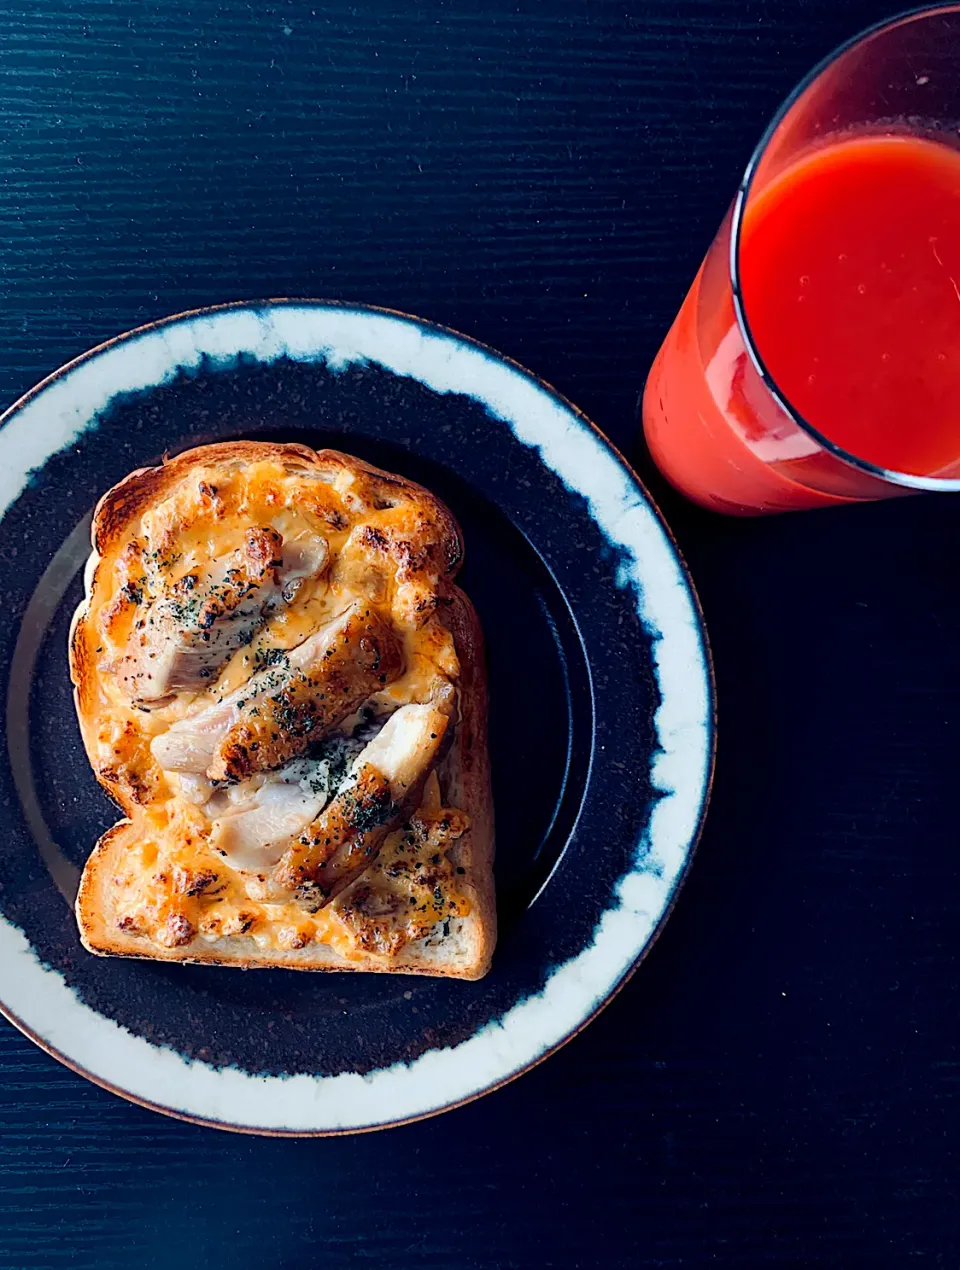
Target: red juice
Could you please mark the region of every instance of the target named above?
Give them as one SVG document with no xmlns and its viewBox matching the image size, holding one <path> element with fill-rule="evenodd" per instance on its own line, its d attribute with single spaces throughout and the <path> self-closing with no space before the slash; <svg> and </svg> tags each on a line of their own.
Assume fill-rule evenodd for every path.
<svg viewBox="0 0 960 1270">
<path fill-rule="evenodd" d="M 783 397 L 812 428 L 845 451 L 884 468 L 920 475 L 956 475 L 960 462 L 960 152 L 943 143 L 916 136 L 861 135 L 831 142 L 806 153 L 753 194 L 743 216 L 739 256 L 743 306 L 755 347 Z M 753 368 L 736 324 L 726 262 L 708 257 L 652 369 L 644 400 L 644 424 L 651 451 L 664 472 L 685 492 L 710 507 L 743 513 L 815 506 L 877 494 L 871 478 L 821 452 L 777 409 Z"/>
<path fill-rule="evenodd" d="M 960 153 L 944 144 L 915 137 L 868 136 L 832 144 L 801 159 L 765 188 L 747 211 L 741 239 L 741 287 L 748 324 L 761 357 L 784 396 L 807 422 L 845 450 L 885 468 L 925 475 L 937 473 L 960 459 Z"/>
</svg>

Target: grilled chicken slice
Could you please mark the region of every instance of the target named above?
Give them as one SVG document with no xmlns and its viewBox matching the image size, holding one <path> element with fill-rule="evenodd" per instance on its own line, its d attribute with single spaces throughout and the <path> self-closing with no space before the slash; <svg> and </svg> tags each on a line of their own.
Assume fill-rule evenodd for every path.
<svg viewBox="0 0 960 1270">
<path fill-rule="evenodd" d="M 349 765 L 363 747 L 363 743 L 349 736 L 335 736 L 325 743 L 319 756 L 295 759 L 276 772 L 259 774 L 240 784 L 212 790 L 203 810 L 211 821 L 210 844 L 237 869 L 262 875 L 274 867 L 295 835 L 307 827 L 319 814 L 342 781 Z"/>
<path fill-rule="evenodd" d="M 307 579 L 320 573 L 330 556 L 327 541 L 315 535 L 286 542 L 275 528 L 250 528 L 246 531 L 244 545 L 203 572 L 186 573 L 147 609 L 144 619 L 133 629 L 120 670 L 121 683 L 134 701 L 154 705 L 178 690 L 196 689 L 212 681 L 235 650 L 245 644 L 280 601 L 291 602 Z"/>
<path fill-rule="evenodd" d="M 291 652 L 279 655 L 277 662 L 254 674 L 248 682 L 220 702 L 176 724 L 152 741 L 151 750 L 166 771 L 204 774 L 212 781 L 241 781 L 259 772 L 275 769 L 300 754 L 358 708 L 367 697 L 397 677 L 403 668 L 400 646 L 390 628 L 368 606 L 357 604 Z"/>
<path fill-rule="evenodd" d="M 119 671 L 121 685 L 133 700 L 154 703 L 181 689 L 194 689 L 213 678 L 231 654 L 249 640 L 278 591 L 282 538 L 274 529 L 247 528 L 243 547 L 216 561 L 207 570 L 187 573 L 150 605 L 132 632 Z"/>
<path fill-rule="evenodd" d="M 182 775 L 204 777 L 219 743 L 237 716 L 237 707 L 256 675 L 248 683 L 221 701 L 172 725 L 170 729 L 154 737 L 150 745 L 153 756 L 164 770 L 180 774 L 183 789 Z M 200 783 L 190 780 L 188 788 L 195 788 Z"/>
<path fill-rule="evenodd" d="M 211 847 L 225 858 L 234 868 L 256 873 L 269 871 L 278 862 L 292 837 L 303 830 L 319 814 L 329 797 L 329 783 L 325 773 L 308 760 L 296 760 L 279 771 L 253 780 L 257 788 L 249 792 L 246 798 L 218 807 L 215 794 L 207 808 L 214 813 L 209 840 Z"/>
<path fill-rule="evenodd" d="M 388 832 L 402 819 L 441 753 L 451 717 L 432 705 L 410 704 L 397 709 L 378 734 L 356 757 L 347 780 L 328 807 L 298 838 L 282 858 L 273 877 L 282 891 L 297 891 L 304 901 L 321 906 L 352 882 L 374 858 Z"/>
<path fill-rule="evenodd" d="M 259 771 L 272 769 L 303 752 L 361 706 L 369 696 L 398 677 L 403 668 L 401 647 L 391 628 L 370 607 L 360 604 L 352 606 L 343 617 L 304 643 L 290 655 L 285 682 L 277 692 L 268 683 L 239 707 L 237 719 L 220 743 L 206 774 L 214 781 L 239 781 Z"/>
<path fill-rule="evenodd" d="M 303 830 L 319 812 L 326 801 L 326 796 L 303 789 L 299 781 L 287 781 L 279 774 L 273 774 L 265 781 L 255 804 L 246 809 L 213 821 L 209 842 L 212 848 L 227 859 L 234 868 L 255 873 L 270 870 L 281 857 L 291 837 Z"/>
</svg>

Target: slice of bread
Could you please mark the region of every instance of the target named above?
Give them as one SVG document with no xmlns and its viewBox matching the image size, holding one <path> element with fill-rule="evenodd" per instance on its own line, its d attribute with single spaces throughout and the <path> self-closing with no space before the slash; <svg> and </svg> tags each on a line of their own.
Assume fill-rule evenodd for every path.
<svg viewBox="0 0 960 1270">
<path fill-rule="evenodd" d="M 475 979 L 487 972 L 497 933 L 493 879 L 494 830 L 486 728 L 487 698 L 482 635 L 474 608 L 453 580 L 462 558 L 461 532 L 446 507 L 423 487 L 334 451 L 244 441 L 197 448 L 155 467 L 135 472 L 104 496 L 95 513 L 85 595 L 70 632 L 70 666 L 83 742 L 97 778 L 126 814 L 98 842 L 85 867 L 76 903 L 83 945 L 96 954 L 237 966 L 417 973 Z M 165 771 L 150 744 L 176 723 L 208 711 L 258 673 L 273 691 L 272 668 L 325 624 L 360 602 L 389 624 L 403 648 L 403 671 L 338 726 L 342 737 L 369 736 L 380 721 L 407 704 L 431 701 L 449 714 L 452 735 L 410 786 L 392 787 L 389 820 L 363 837 L 359 867 L 334 891 L 279 891 L 271 871 L 284 842 L 265 844 L 254 866 L 218 849 L 218 825 L 249 804 L 255 808 L 272 782 L 285 779 L 284 794 L 294 790 L 295 777 L 265 770 L 255 775 L 252 794 L 242 785 L 215 785 L 203 774 Z M 310 551 L 324 566 L 265 603 L 249 644 L 223 640 L 225 661 L 203 681 L 146 702 L 133 694 L 123 670 L 141 638 L 161 607 L 189 624 L 189 587 L 202 589 L 205 567 L 231 550 L 252 526 Z"/>
</svg>

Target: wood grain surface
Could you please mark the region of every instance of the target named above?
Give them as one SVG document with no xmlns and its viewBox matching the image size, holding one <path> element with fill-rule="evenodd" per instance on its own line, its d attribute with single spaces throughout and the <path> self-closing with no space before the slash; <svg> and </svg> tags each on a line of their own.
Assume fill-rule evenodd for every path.
<svg viewBox="0 0 960 1270">
<path fill-rule="evenodd" d="M 960 768 L 958 501 L 937 497 L 743 524 L 703 514 L 668 492 L 638 450 L 633 409 L 644 375 L 767 118 L 798 77 L 834 44 L 886 11 L 861 0 L 583 0 L 579 3 L 343 3 L 218 0 L 27 0 L 0 4 L 0 398 L 9 402 L 49 370 L 103 338 L 164 313 L 230 299 L 295 293 L 367 301 L 416 311 L 492 343 L 553 382 L 631 454 L 660 500 L 695 573 L 714 645 L 720 704 L 720 750 L 713 807 L 692 875 L 663 936 L 636 978 L 587 1032 L 535 1072 L 487 1099 L 434 1121 L 364 1138 L 300 1142 L 241 1139 L 165 1120 L 88 1085 L 0 1023 L 0 1266 L 254 1270 L 354 1266 L 518 1270 L 535 1267 L 956 1267 L 960 1262 L 959 844 L 954 802 Z"/>
</svg>

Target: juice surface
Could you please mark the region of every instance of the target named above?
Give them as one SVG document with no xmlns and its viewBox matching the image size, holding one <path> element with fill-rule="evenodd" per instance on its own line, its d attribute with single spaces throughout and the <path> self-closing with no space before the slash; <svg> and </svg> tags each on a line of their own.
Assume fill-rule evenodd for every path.
<svg viewBox="0 0 960 1270">
<path fill-rule="evenodd" d="M 863 136 L 830 144 L 793 164 L 753 198 L 744 217 L 740 249 L 741 285 L 747 320 L 759 353 L 784 396 L 809 424 L 847 451 L 888 469 L 927 475 L 945 471 L 960 460 L 960 153 L 944 144 L 916 137 Z"/>
</svg>

